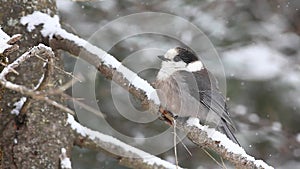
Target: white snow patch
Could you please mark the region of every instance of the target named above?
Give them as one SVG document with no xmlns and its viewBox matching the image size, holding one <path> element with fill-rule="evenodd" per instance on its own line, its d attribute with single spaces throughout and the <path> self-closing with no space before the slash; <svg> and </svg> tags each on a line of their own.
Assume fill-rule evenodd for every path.
<svg viewBox="0 0 300 169">
<path fill-rule="evenodd" d="M 38 83 L 34 88 L 34 90 L 37 90 L 40 86 L 44 79 L 44 76 L 46 75 L 42 74 L 41 78 L 40 78 Z"/>
<path fill-rule="evenodd" d="M 280 75 L 284 66 L 287 64 L 287 59 L 281 54 L 274 49 L 262 44 L 252 45 L 224 52 L 222 59 L 226 68 L 227 72 L 227 76 L 233 74 L 237 77 L 241 79 L 248 80 L 264 80 L 273 78 Z"/>
<path fill-rule="evenodd" d="M 47 14 L 39 12 L 35 12 L 32 14 L 28 15 L 21 18 L 21 22 L 23 25 L 27 25 L 27 30 L 32 31 L 38 25 L 43 24 L 42 35 L 45 37 L 49 36 L 51 39 L 54 35 L 58 35 L 73 42 L 89 51 L 89 52 L 98 56 L 104 64 L 112 68 L 116 68 L 123 71 L 119 71 L 127 78 L 127 77 L 131 78 L 130 83 L 137 88 L 141 89 L 146 92 L 147 97 L 155 103 L 158 104 L 160 103 L 156 92 L 152 86 L 146 81 L 137 76 L 134 72 L 124 67 L 116 58 L 99 48 L 95 46 L 73 34 L 69 33 L 63 29 L 61 27 L 59 23 L 59 19 L 56 14 L 53 18 Z"/>
<path fill-rule="evenodd" d="M 155 156 L 152 155 L 136 148 L 124 143 L 117 139 L 111 136 L 100 133 L 101 132 L 94 131 L 90 129 L 83 126 L 77 122 L 75 120 L 73 116 L 69 114 L 68 113 L 68 117 L 67 121 L 71 126 L 71 128 L 80 134 L 84 137 L 88 137 L 93 140 L 98 139 L 96 140 L 100 140 L 104 142 L 108 142 L 109 144 L 113 144 L 124 149 L 125 151 L 132 152 L 136 154 L 141 158 L 142 158 L 144 162 L 150 165 L 156 164 L 157 165 L 161 165 L 167 168 L 176 168 L 176 166 Z"/>
<path fill-rule="evenodd" d="M 27 23 L 27 30 L 30 32 L 35 29 L 37 25 L 43 24 L 43 28 L 41 31 L 42 35 L 45 37 L 49 36 L 51 39 L 57 30 L 61 29 L 61 26 L 59 22 L 59 18 L 56 14 L 52 17 L 49 15 L 38 11 L 34 11 L 32 14 L 22 17 L 20 21 L 22 25 L 26 25 Z"/>
<path fill-rule="evenodd" d="M 18 101 L 13 104 L 15 107 L 11 112 L 11 114 L 19 115 L 20 111 L 27 99 L 26 97 L 21 97 L 19 101 Z"/>
<path fill-rule="evenodd" d="M 237 144 L 236 144 L 232 141 L 224 134 L 217 131 L 213 128 L 209 128 L 208 126 L 202 126 L 199 122 L 201 121 L 197 118 L 191 117 L 187 120 L 187 124 L 190 126 L 194 126 L 206 132 L 209 138 L 213 139 L 212 140 L 218 141 L 221 143 L 219 144 L 223 146 L 228 150 L 226 151 L 231 152 L 235 154 L 239 154 L 245 158 L 250 161 L 253 161 L 255 165 L 259 168 L 259 166 L 260 166 L 266 169 L 274 169 L 261 160 L 255 160 L 255 158 L 247 154 L 244 149 Z"/>
<path fill-rule="evenodd" d="M 12 46 L 8 44 L 6 43 L 11 39 L 10 36 L 7 35 L 1 28 L 0 26 L 0 53 L 3 53 L 5 49 L 9 48 Z"/>
<path fill-rule="evenodd" d="M 0 40 L 2 40 L 6 41 L 10 40 L 10 36 L 5 33 L 0 26 Z"/>
<path fill-rule="evenodd" d="M 61 148 L 60 162 L 61 166 L 62 169 L 71 169 L 72 167 L 70 158 L 68 158 L 66 154 L 66 150 L 65 148 Z"/>
<path fill-rule="evenodd" d="M 198 118 L 190 117 L 187 122 L 188 125 L 191 126 L 195 126 L 199 128 L 200 128 L 204 127 L 200 125 L 200 120 Z"/>
</svg>

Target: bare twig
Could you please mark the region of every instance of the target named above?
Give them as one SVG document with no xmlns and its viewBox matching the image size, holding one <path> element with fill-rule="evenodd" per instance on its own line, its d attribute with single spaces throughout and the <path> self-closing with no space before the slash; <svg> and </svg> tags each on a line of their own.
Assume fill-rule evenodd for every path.
<svg viewBox="0 0 300 169">
<path fill-rule="evenodd" d="M 27 59 L 39 53 L 39 52 L 43 53 L 44 52 L 48 54 L 46 55 L 52 55 L 51 58 L 54 55 L 51 49 L 42 44 L 39 45 L 33 48 L 28 52 L 25 53 L 13 62 L 5 67 L 0 74 L 0 84 L 7 88 L 18 92 L 25 95 L 29 96 L 34 99 L 41 100 L 45 101 L 46 102 L 71 114 L 75 115 L 75 114 L 72 110 L 57 102 L 48 98 L 48 97 L 44 95 L 40 95 L 43 93 L 39 91 L 36 91 L 36 89 L 31 89 L 26 87 L 22 85 L 18 85 L 6 80 L 5 76 L 9 73 L 11 72 L 23 62 Z M 37 89 L 38 88 L 45 83 L 47 82 L 42 82 L 44 78 L 40 78 L 42 79 L 40 83 L 40 84 L 37 85 Z"/>
<path fill-rule="evenodd" d="M 40 94 L 44 95 L 46 94 L 49 95 L 54 95 L 61 94 L 66 90 L 71 87 L 71 86 L 77 82 L 76 78 L 75 80 L 71 80 L 66 83 L 62 85 L 57 88 L 52 88 L 46 91 L 42 91 L 44 92 Z"/>
<path fill-rule="evenodd" d="M 12 68 L 11 71 L 12 72 L 17 75 L 19 75 L 19 74 L 16 70 Z M 1 65 L 5 67 L 7 66 L 7 64 L 2 62 L 0 62 Z"/>
<path fill-rule="evenodd" d="M 54 67 L 55 69 L 60 71 L 69 76 L 75 79 L 77 79 L 75 80 L 81 82 L 82 78 L 83 77 L 79 77 L 75 76 L 71 73 L 66 71 L 55 65 L 53 65 L 53 69 Z M 48 62 L 48 60 L 43 58 L 38 55 L 36 55 L 36 57 L 45 62 Z"/>
<path fill-rule="evenodd" d="M 67 99 L 72 100 L 72 102 L 80 106 L 86 110 L 102 118 L 105 118 L 106 117 L 105 114 L 104 114 L 101 112 L 97 110 L 92 107 L 87 105 L 82 102 L 78 101 L 77 99 L 70 96 L 64 93 L 61 93 L 62 96 Z"/>
<path fill-rule="evenodd" d="M 177 168 L 178 165 L 178 160 L 177 147 L 176 140 L 177 140 L 176 125 L 176 121 L 174 118 L 173 123 L 173 128 L 174 132 L 173 139 L 174 146 L 174 150 L 175 162 Z"/>
<path fill-rule="evenodd" d="M 46 88 L 49 84 L 51 80 L 51 75 L 53 72 L 53 67 L 54 65 L 53 60 L 54 56 L 53 54 L 45 53 L 41 53 L 44 54 L 47 59 L 45 59 L 44 63 L 44 67 L 46 67 L 46 71 L 45 72 L 40 78 L 37 85 L 34 88 L 34 90 L 39 91 Z M 32 101 L 30 98 L 26 98 L 26 100 L 19 112 L 20 112 L 20 115 L 25 114 L 30 106 L 30 105 Z M 34 56 L 42 57 L 40 56 L 39 56 L 37 52 Z M 53 101 L 48 99 L 47 98 L 47 102 Z M 56 104 L 55 102 L 54 104 Z"/>
</svg>

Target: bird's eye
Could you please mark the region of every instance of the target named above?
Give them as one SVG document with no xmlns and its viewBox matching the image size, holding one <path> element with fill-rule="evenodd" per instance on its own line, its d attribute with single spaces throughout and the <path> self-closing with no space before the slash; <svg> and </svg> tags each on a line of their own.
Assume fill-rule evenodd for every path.
<svg viewBox="0 0 300 169">
<path fill-rule="evenodd" d="M 175 56 L 173 60 L 176 62 L 178 62 L 182 59 L 178 56 L 179 55 Z"/>
</svg>

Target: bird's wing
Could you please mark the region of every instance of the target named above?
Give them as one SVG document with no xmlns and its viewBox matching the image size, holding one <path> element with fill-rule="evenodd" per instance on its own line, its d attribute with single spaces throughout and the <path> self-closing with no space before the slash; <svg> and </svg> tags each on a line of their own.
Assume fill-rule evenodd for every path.
<svg viewBox="0 0 300 169">
<path fill-rule="evenodd" d="M 219 90 L 217 85 L 217 81 L 213 75 L 208 71 L 204 68 L 196 72 L 178 71 L 176 77 L 179 77 L 181 83 L 187 84 L 189 85 L 183 85 L 183 87 L 188 87 L 189 92 L 191 96 L 200 101 L 207 109 L 212 111 L 215 113 L 213 116 L 217 115 L 217 119 L 218 123 L 217 124 L 217 128 L 227 135 L 231 140 L 240 145 L 233 133 L 232 130 L 235 129 L 233 124 L 229 116 L 226 105 L 226 100 L 222 94 Z"/>
<path fill-rule="evenodd" d="M 176 72 L 178 73 L 177 77 L 181 77 L 185 84 L 189 84 L 188 86 L 191 97 L 192 96 L 198 100 L 206 107 L 210 110 L 211 110 L 220 117 L 227 123 L 234 128 L 230 119 L 227 109 L 226 105 L 226 101 L 224 97 L 218 88 L 216 79 L 214 77 L 211 73 L 204 68 L 199 71 L 194 72 L 180 71 Z"/>
</svg>

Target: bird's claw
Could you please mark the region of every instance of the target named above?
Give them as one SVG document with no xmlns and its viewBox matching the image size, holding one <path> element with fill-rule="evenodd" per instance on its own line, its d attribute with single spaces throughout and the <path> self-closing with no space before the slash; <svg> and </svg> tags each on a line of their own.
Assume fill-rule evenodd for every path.
<svg viewBox="0 0 300 169">
<path fill-rule="evenodd" d="M 170 125 L 173 125 L 174 120 L 176 120 L 178 116 L 173 114 L 173 113 L 161 107 L 159 109 L 160 114 L 161 112 L 161 117 L 160 119 L 166 122 Z"/>
</svg>

